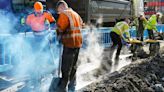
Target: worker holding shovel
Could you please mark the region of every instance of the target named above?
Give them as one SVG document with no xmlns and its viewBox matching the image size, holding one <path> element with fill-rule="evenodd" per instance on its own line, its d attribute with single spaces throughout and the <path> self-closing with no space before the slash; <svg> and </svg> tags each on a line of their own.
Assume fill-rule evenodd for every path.
<svg viewBox="0 0 164 92">
<path fill-rule="evenodd" d="M 144 34 L 143 36 L 144 32 L 145 29 L 147 24 L 147 20 L 144 15 L 144 13 L 140 13 L 138 17 L 135 19 L 134 20 L 131 25 L 134 25 L 136 28 L 136 36 L 138 40 L 143 41 L 143 38 Z"/>
<path fill-rule="evenodd" d="M 149 34 L 149 39 L 154 40 L 155 40 L 155 35 L 153 34 L 159 34 L 159 33 L 156 26 L 157 26 L 158 22 L 158 21 L 162 16 L 162 14 L 158 12 L 158 13 L 155 14 L 150 17 L 147 24 L 148 36 Z M 155 48 L 154 47 L 154 46 L 157 47 L 155 46 L 160 44 L 158 43 L 150 43 L 149 52 L 150 50 L 150 55 L 154 55 L 154 52 L 153 52 Z"/>
<path fill-rule="evenodd" d="M 67 92 L 67 83 L 68 85 L 68 90 L 72 92 L 74 92 L 75 91 L 76 79 L 77 62 L 80 48 L 81 48 L 82 44 L 82 37 L 81 30 L 83 22 L 80 16 L 74 11 L 70 8 L 68 8 L 68 6 L 66 2 L 62 0 L 61 0 L 57 2 L 56 8 L 59 14 L 59 17 L 57 23 L 58 28 L 57 29 L 57 33 L 60 38 L 63 45 L 63 50 L 62 57 L 61 68 L 62 76 L 59 81 L 59 83 L 53 83 L 58 85 L 57 86 L 56 88 L 54 85 L 54 90 L 51 92 Z"/>
<path fill-rule="evenodd" d="M 118 46 L 117 49 L 115 60 L 118 60 L 119 58 L 120 53 L 122 48 L 122 40 L 126 41 L 124 42 L 129 42 L 130 40 L 129 28 L 130 20 L 129 19 L 125 19 L 125 21 L 118 22 L 114 27 L 111 32 L 110 35 L 111 39 L 113 43 L 113 44 L 110 51 L 110 59 L 112 59 L 113 53 L 115 49 L 116 46 Z M 125 39 L 124 34 L 126 34 L 126 38 Z"/>
</svg>

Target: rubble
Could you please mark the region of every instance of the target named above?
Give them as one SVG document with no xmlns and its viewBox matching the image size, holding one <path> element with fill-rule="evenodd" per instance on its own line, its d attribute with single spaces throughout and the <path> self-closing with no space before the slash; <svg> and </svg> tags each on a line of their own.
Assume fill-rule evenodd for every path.
<svg viewBox="0 0 164 92">
<path fill-rule="evenodd" d="M 78 91 L 79 92 L 164 92 L 164 56 L 160 55 L 156 56 L 145 59 L 141 59 L 131 63 L 130 65 L 124 67 L 119 71 L 117 71 L 113 73 L 109 73 L 105 75 L 98 79 L 97 80 L 97 81 Z"/>
</svg>

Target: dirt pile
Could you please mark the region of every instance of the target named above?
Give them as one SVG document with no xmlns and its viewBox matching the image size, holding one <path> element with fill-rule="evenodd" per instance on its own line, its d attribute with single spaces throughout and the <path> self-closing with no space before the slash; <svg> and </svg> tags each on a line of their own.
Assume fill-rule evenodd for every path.
<svg viewBox="0 0 164 92">
<path fill-rule="evenodd" d="M 113 73 L 107 74 L 100 78 L 94 83 L 80 90 L 79 92 L 164 92 L 164 56 L 160 55 L 162 56 L 157 56 L 152 58 L 152 57 L 147 59 L 139 60 L 123 68 L 119 72 L 115 72 Z"/>
</svg>

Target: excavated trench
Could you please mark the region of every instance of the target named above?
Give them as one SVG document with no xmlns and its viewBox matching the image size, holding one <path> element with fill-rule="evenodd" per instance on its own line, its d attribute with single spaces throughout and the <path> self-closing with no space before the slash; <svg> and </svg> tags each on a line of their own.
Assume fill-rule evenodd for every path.
<svg viewBox="0 0 164 92">
<path fill-rule="evenodd" d="M 108 73 L 98 78 L 97 81 L 94 82 L 78 91 L 79 92 L 164 92 L 164 47 L 162 47 L 159 54 L 157 56 L 153 56 L 145 59 L 139 59 L 129 65 L 126 66 L 122 68 L 118 71 L 116 71 L 112 73 Z"/>
<path fill-rule="evenodd" d="M 133 56 L 130 61 L 131 63 L 125 66 L 120 69 L 113 71 L 111 71 L 111 67 L 110 66 L 106 67 L 105 65 L 110 65 L 113 66 L 112 64 L 113 62 L 108 60 L 103 63 L 101 63 L 100 71 L 98 69 L 95 74 L 100 75 L 102 76 L 95 76 L 97 77 L 96 81 L 92 82 L 91 84 L 86 86 L 79 90 L 77 91 L 80 92 L 164 92 L 164 45 L 162 41 L 160 44 L 160 49 L 156 49 L 159 51 L 157 53 L 155 48 L 154 47 L 153 51 L 158 54 L 154 54 L 154 56 L 149 56 L 145 53 L 150 53 L 149 50 L 149 45 L 144 46 L 143 48 L 145 52 L 143 53 L 141 53 L 137 54 L 141 56 L 141 58 L 137 58 L 133 59 Z M 124 59 L 126 60 L 119 60 L 119 62 L 120 62 L 124 61 L 129 62 L 129 59 Z M 103 74 L 99 74 L 103 72 L 101 70 L 105 70 Z M 164 36 L 164 34 L 161 35 Z M 161 39 L 160 39 L 161 41 L 163 40 Z"/>
</svg>

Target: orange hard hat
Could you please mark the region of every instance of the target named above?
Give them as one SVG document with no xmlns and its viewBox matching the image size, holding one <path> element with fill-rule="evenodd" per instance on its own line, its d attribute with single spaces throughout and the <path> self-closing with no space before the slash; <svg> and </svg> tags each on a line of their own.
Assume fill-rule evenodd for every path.
<svg viewBox="0 0 164 92">
<path fill-rule="evenodd" d="M 35 11 L 38 12 L 43 11 L 43 6 L 41 2 L 35 2 L 34 7 Z"/>
</svg>

